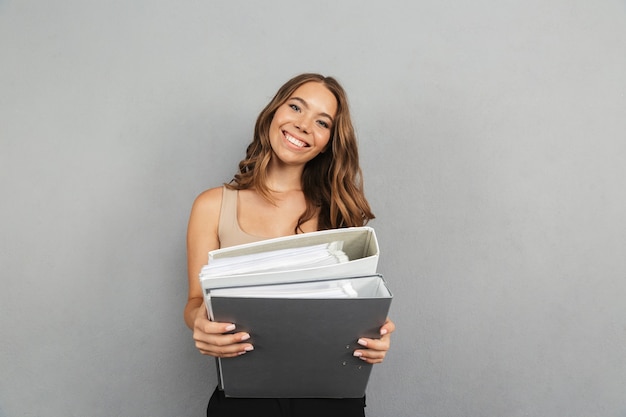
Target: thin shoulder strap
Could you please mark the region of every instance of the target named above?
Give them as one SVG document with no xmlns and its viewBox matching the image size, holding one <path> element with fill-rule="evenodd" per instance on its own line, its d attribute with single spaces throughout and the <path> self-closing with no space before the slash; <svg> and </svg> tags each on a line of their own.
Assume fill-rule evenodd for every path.
<svg viewBox="0 0 626 417">
<path fill-rule="evenodd" d="M 231 236 L 237 225 L 237 190 L 230 189 L 224 186 L 222 194 L 222 199 L 218 227 L 218 236 L 222 242 L 224 237 Z"/>
</svg>

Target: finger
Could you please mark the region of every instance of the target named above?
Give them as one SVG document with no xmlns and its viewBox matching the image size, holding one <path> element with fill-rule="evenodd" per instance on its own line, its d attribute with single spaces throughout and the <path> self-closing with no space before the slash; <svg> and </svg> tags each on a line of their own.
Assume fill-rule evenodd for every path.
<svg viewBox="0 0 626 417">
<path fill-rule="evenodd" d="M 368 349 L 359 349 L 354 352 L 354 356 L 364 361 L 371 364 L 382 363 L 386 355 L 386 351 L 379 351 Z"/>
<path fill-rule="evenodd" d="M 221 334 L 229 332 L 235 330 L 236 327 L 235 324 L 231 323 L 214 322 L 207 319 L 206 320 L 198 319 L 194 324 L 195 330 L 197 330 L 207 334 Z"/>
<path fill-rule="evenodd" d="M 253 350 L 255 348 L 249 344 L 238 344 L 223 346 L 219 346 L 202 342 L 196 342 L 196 346 L 199 351 L 203 354 L 221 358 L 236 357 L 244 354 Z"/>
<path fill-rule="evenodd" d="M 214 356 L 226 357 L 244 353 L 253 349 L 253 347 L 250 343 L 240 344 L 251 338 L 247 332 L 229 333 L 225 333 L 235 329 L 235 325 L 230 323 L 213 322 L 206 320 L 197 320 L 194 327 L 193 338 L 195 340 L 197 349 L 202 353 Z"/>
<path fill-rule="evenodd" d="M 202 335 L 202 337 L 195 338 L 197 348 L 201 353 L 218 357 L 231 357 L 243 354 L 254 349 L 253 345 L 249 343 L 240 343 L 244 342 L 250 338 L 249 333 L 242 333 L 223 335 Z"/>
<path fill-rule="evenodd" d="M 209 334 L 201 332 L 194 332 L 193 337 L 196 342 L 198 342 L 217 346 L 218 347 L 225 347 L 230 345 L 234 345 L 239 343 L 244 342 L 250 338 L 250 334 L 243 332 L 232 334 Z"/>
<path fill-rule="evenodd" d="M 354 352 L 354 356 L 358 357 L 363 360 L 369 363 L 379 363 L 383 361 L 390 346 L 390 338 L 388 334 L 378 339 L 359 338 L 358 343 L 365 348 L 363 349 L 359 349 Z"/>
<path fill-rule="evenodd" d="M 381 336 L 385 336 L 384 335 L 393 333 L 395 330 L 395 325 L 388 317 L 385 322 L 381 328 L 380 331 Z"/>
<path fill-rule="evenodd" d="M 362 338 L 358 340 L 358 344 L 369 350 L 376 351 L 380 351 L 384 352 L 388 351 L 390 347 L 389 338 L 384 336 L 380 339 L 370 339 Z"/>
</svg>

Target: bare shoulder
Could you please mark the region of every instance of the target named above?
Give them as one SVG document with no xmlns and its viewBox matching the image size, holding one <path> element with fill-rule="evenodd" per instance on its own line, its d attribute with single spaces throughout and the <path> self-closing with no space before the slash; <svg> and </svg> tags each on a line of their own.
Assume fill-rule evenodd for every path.
<svg viewBox="0 0 626 417">
<path fill-rule="evenodd" d="M 217 211 L 218 213 L 221 206 L 222 199 L 223 187 L 216 187 L 204 191 L 197 196 L 193 204 L 193 209 L 199 209 L 203 211 L 209 210 L 211 212 Z"/>
<path fill-rule="evenodd" d="M 222 187 L 217 187 L 205 191 L 198 195 L 193 203 L 189 220 L 187 234 L 187 249 L 189 296 L 190 300 L 196 298 L 202 300 L 203 295 L 197 278 L 202 266 L 208 262 L 207 255 L 209 251 L 219 248 L 218 228 L 222 197 Z"/>
<path fill-rule="evenodd" d="M 218 225 L 222 199 L 222 187 L 216 187 L 207 190 L 198 195 L 192 205 L 190 220 L 190 230 L 217 230 L 217 225 Z"/>
</svg>

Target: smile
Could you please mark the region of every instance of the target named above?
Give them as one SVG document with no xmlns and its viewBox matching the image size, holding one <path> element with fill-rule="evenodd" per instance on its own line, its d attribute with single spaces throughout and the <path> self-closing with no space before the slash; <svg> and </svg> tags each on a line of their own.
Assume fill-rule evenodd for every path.
<svg viewBox="0 0 626 417">
<path fill-rule="evenodd" d="M 302 148 L 308 146 L 307 143 L 304 142 L 292 136 L 288 133 L 285 130 L 283 133 L 287 141 L 297 147 Z"/>
</svg>

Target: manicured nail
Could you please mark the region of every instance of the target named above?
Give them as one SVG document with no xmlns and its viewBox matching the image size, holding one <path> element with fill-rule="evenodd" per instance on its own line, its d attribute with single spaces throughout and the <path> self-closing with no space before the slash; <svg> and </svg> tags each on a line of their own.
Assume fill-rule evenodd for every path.
<svg viewBox="0 0 626 417">
<path fill-rule="evenodd" d="M 388 332 L 388 330 L 384 328 L 380 330 L 380 334 L 381 336 L 387 334 Z"/>
<path fill-rule="evenodd" d="M 361 357 L 362 356 L 362 352 L 359 351 L 355 351 L 353 354 L 353 356 L 357 357 Z"/>
<path fill-rule="evenodd" d="M 240 341 L 244 341 L 249 339 L 250 337 L 251 336 L 247 333 L 245 333 L 240 339 Z"/>
<path fill-rule="evenodd" d="M 254 350 L 254 347 L 250 345 L 249 345 L 245 347 L 243 351 L 239 352 L 238 355 L 243 355 L 250 351 Z"/>
<path fill-rule="evenodd" d="M 225 331 L 230 331 L 235 330 L 236 327 L 235 324 L 229 324 L 225 329 Z"/>
<path fill-rule="evenodd" d="M 360 339 L 356 342 L 359 342 L 357 343 L 363 346 L 367 346 L 367 341 L 363 339 Z"/>
</svg>

